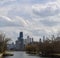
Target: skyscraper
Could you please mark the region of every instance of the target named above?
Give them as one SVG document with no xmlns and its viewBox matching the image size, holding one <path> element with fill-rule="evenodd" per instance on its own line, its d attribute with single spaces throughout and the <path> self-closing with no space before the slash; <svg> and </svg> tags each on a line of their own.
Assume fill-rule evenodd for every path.
<svg viewBox="0 0 60 58">
<path fill-rule="evenodd" d="M 20 38 L 23 38 L 23 32 L 20 32 Z"/>
<path fill-rule="evenodd" d="M 26 45 L 32 43 L 33 43 L 34 40 L 32 40 L 34 39 L 28 36 L 27 37 L 24 42 L 25 44 Z"/>
<path fill-rule="evenodd" d="M 18 40 L 24 39 L 23 38 L 23 32 L 20 32 L 20 34 L 18 38 Z"/>
<path fill-rule="evenodd" d="M 24 41 L 23 36 L 23 32 L 20 32 L 19 35 L 17 42 L 19 43 L 16 43 L 17 49 L 19 50 L 23 50 L 24 46 Z"/>
</svg>

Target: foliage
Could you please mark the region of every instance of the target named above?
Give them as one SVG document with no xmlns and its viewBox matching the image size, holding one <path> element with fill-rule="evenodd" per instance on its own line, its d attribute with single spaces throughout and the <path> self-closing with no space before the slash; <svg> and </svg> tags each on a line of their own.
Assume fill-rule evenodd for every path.
<svg viewBox="0 0 60 58">
<path fill-rule="evenodd" d="M 53 36 L 50 40 L 49 38 L 42 42 L 40 42 L 37 44 L 38 43 L 34 44 L 30 44 L 26 46 L 26 51 L 33 52 L 37 52 L 37 53 L 41 52 L 41 54 L 48 55 L 55 54 L 56 53 L 60 53 L 60 37 L 55 37 Z"/>
<path fill-rule="evenodd" d="M 27 44 L 29 45 L 25 45 L 27 46 L 25 47 L 27 52 L 32 53 L 37 53 L 39 51 L 38 44 Z"/>
<path fill-rule="evenodd" d="M 1 38 L 0 45 L 0 53 L 5 52 L 6 48 L 7 50 L 7 44 L 9 40 L 10 42 L 10 38 L 5 38 L 5 34 L 3 37 L 3 34 L 0 34 L 0 40 Z"/>
</svg>

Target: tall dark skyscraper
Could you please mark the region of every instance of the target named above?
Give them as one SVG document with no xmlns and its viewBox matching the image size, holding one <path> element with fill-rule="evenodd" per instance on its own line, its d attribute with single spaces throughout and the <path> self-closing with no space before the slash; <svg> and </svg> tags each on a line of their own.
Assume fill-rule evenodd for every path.
<svg viewBox="0 0 60 58">
<path fill-rule="evenodd" d="M 20 37 L 22 40 L 23 36 L 23 32 L 20 32 Z"/>
<path fill-rule="evenodd" d="M 19 35 L 18 40 L 18 44 L 17 45 L 19 46 L 19 50 L 23 50 L 24 43 L 23 40 L 24 42 L 23 36 L 23 32 L 20 32 Z"/>
<path fill-rule="evenodd" d="M 24 39 L 23 38 L 23 32 L 20 32 L 20 34 L 18 38 L 18 40 Z"/>
</svg>

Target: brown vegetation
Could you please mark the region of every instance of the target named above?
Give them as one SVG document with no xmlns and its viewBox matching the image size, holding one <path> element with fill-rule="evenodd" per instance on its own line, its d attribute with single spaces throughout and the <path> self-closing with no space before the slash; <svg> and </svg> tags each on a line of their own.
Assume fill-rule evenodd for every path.
<svg viewBox="0 0 60 58">
<path fill-rule="evenodd" d="M 28 51 L 30 53 L 36 52 L 36 53 L 44 55 L 51 55 L 56 54 L 60 54 L 60 37 L 52 37 L 50 40 L 49 38 L 42 42 L 41 41 L 37 43 L 33 44 L 28 44 L 26 47 L 26 51 Z"/>
<path fill-rule="evenodd" d="M 0 53 L 2 53 L 6 51 L 7 49 L 7 44 L 9 40 L 10 42 L 10 38 L 6 38 L 4 34 L 0 34 Z"/>
</svg>

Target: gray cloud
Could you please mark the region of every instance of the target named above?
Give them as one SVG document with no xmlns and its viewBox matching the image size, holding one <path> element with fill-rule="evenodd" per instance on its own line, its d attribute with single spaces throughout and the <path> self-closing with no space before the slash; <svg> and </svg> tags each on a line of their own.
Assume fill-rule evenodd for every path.
<svg viewBox="0 0 60 58">
<path fill-rule="evenodd" d="M 46 26 L 50 27 L 55 26 L 59 24 L 60 26 L 60 22 L 52 21 L 48 19 L 44 19 L 46 20 L 40 20 L 40 24 L 41 23 L 45 26 Z M 52 18 L 52 20 L 53 20 L 53 19 Z"/>
<path fill-rule="evenodd" d="M 50 16 L 54 16 L 58 14 L 60 14 L 60 10 L 58 9 L 54 11 L 51 11 L 50 8 L 46 8 L 45 10 L 37 11 L 33 10 L 33 13 L 39 16 L 44 17 Z"/>
<path fill-rule="evenodd" d="M 38 16 L 45 17 L 50 16 L 54 16 L 60 14 L 60 8 L 57 3 L 47 3 L 45 4 L 37 4 L 32 6 L 33 13 Z"/>
<path fill-rule="evenodd" d="M 0 17 L 0 27 L 4 27 L 13 26 L 21 26 L 16 23 L 12 22 L 9 21 L 4 18 Z"/>
<path fill-rule="evenodd" d="M 11 18 L 5 16 L 1 16 L 0 19 L 0 27 L 23 27 L 27 24 L 23 18 L 19 17 L 18 16 L 13 19 L 9 19 Z"/>
<path fill-rule="evenodd" d="M 0 3 L 0 16 L 3 16 L 1 17 L 0 18 L 0 31 L 6 32 L 7 36 L 10 36 L 14 39 L 12 40 L 16 40 L 20 31 L 23 31 L 24 33 L 25 38 L 28 34 L 29 35 L 32 37 L 36 38 L 36 41 L 38 37 L 45 35 L 51 34 L 52 32 L 52 31 L 56 33 L 59 29 L 60 31 L 59 24 L 60 26 L 59 22 L 60 22 L 58 18 L 57 18 L 59 14 L 59 18 L 60 17 L 59 13 L 60 15 L 60 6 L 59 8 L 60 4 L 58 4 L 57 0 L 55 1 L 56 0 L 51 1 L 53 0 L 2 0 L 4 1 L 1 0 Z M 49 19 L 46 19 L 46 17 L 49 17 Z M 54 18 L 51 18 L 52 17 Z"/>
</svg>

